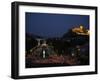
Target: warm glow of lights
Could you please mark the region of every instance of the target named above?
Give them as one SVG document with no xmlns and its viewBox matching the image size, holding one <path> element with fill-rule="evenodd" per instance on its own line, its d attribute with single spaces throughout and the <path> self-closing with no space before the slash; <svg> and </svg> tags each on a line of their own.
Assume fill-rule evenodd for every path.
<svg viewBox="0 0 100 81">
<path fill-rule="evenodd" d="M 83 30 L 83 26 L 81 24 L 80 29 Z"/>
<path fill-rule="evenodd" d="M 89 29 L 87 33 L 90 34 L 90 33 Z"/>
<path fill-rule="evenodd" d="M 84 28 L 81 24 L 81 26 L 73 28 L 72 31 L 77 34 L 80 35 L 89 35 L 90 33 L 91 32 L 87 29 L 85 29 L 87 32 L 84 31 Z"/>
</svg>

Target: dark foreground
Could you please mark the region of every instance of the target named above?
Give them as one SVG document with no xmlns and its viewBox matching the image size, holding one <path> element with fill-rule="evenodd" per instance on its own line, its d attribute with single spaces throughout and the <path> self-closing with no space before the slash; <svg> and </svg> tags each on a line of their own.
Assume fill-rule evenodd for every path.
<svg viewBox="0 0 100 81">
<path fill-rule="evenodd" d="M 39 67 L 46 67 L 59 66 L 69 66 L 82 65 L 88 65 L 89 63 L 87 60 L 83 59 L 81 58 L 83 57 L 79 57 L 67 55 L 62 55 L 64 56 L 60 55 L 52 55 L 47 58 L 43 59 L 44 58 L 37 57 L 30 55 L 26 57 L 26 68 L 30 68 Z"/>
</svg>

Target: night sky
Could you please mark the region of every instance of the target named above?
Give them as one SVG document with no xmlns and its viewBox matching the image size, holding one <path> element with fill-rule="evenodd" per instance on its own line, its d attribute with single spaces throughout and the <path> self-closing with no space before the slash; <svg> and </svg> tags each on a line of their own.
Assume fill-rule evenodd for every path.
<svg viewBox="0 0 100 81">
<path fill-rule="evenodd" d="M 70 29 L 74 27 L 76 27 L 82 25 L 86 28 L 90 29 L 89 28 L 89 16 L 87 15 L 77 15 L 61 14 L 56 14 L 40 13 L 32 13 L 26 12 L 26 32 L 32 34 L 41 36 L 46 37 L 60 37 Z"/>
</svg>

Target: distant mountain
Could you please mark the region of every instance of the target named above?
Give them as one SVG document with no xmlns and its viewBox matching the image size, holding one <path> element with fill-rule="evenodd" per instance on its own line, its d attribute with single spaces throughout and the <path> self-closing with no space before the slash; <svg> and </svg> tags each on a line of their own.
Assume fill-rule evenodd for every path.
<svg viewBox="0 0 100 81">
<path fill-rule="evenodd" d="M 62 39 L 74 37 L 76 36 L 76 33 L 72 32 L 72 29 L 69 29 L 68 32 L 64 33 L 62 37 Z"/>
<path fill-rule="evenodd" d="M 81 27 L 76 27 L 71 29 L 70 28 L 68 32 L 67 32 L 62 36 L 62 40 L 67 41 L 68 41 L 72 44 L 70 45 L 82 45 L 88 42 L 89 42 L 89 30 L 84 28 L 83 26 L 79 26 Z"/>
<path fill-rule="evenodd" d="M 89 35 L 89 30 L 82 26 L 78 26 L 80 27 L 74 27 L 76 28 L 69 29 L 69 31 L 62 36 L 62 38 L 66 38 L 77 37 L 77 36 L 80 37 L 78 36 L 84 37 L 88 37 Z"/>
</svg>

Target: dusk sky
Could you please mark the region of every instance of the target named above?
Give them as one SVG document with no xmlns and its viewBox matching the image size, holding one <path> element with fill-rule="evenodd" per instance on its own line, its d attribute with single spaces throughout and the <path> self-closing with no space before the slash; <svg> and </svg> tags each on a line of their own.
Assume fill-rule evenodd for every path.
<svg viewBox="0 0 100 81">
<path fill-rule="evenodd" d="M 89 29 L 89 16 L 87 15 L 77 15 L 61 14 L 55 14 L 39 13 L 31 13 L 27 12 L 26 15 L 26 32 L 29 33 L 45 37 L 60 37 L 70 29 L 74 27 L 76 27 L 82 25 L 87 28 Z"/>
</svg>

